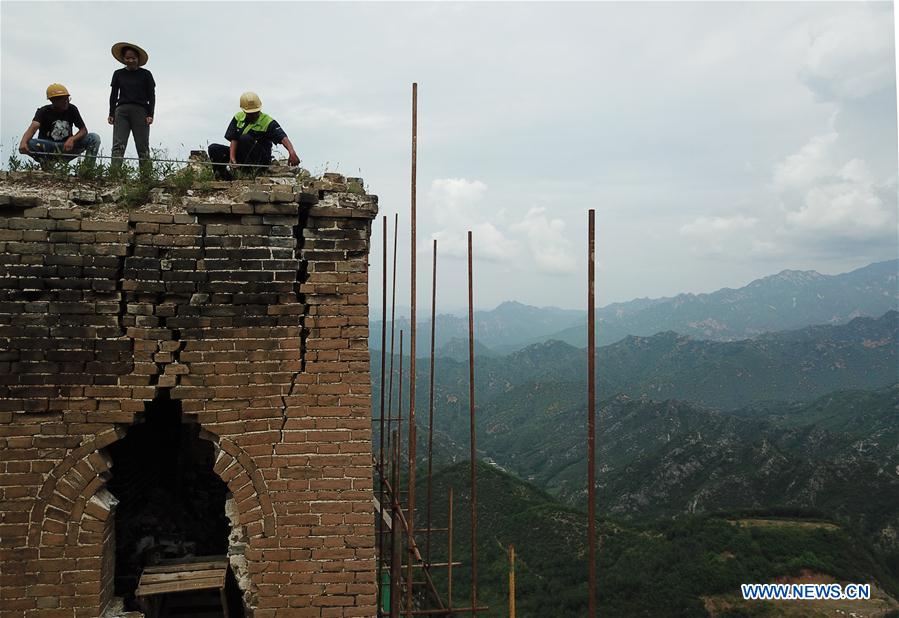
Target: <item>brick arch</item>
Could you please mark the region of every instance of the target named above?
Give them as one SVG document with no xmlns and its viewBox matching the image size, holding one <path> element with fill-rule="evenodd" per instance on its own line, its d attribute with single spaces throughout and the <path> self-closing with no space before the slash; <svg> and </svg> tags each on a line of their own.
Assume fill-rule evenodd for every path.
<svg viewBox="0 0 899 618">
<path fill-rule="evenodd" d="M 86 509 L 102 514 L 91 501 L 100 490 L 104 489 L 111 475 L 112 462 L 105 448 L 126 436 L 128 426 L 121 425 L 98 434 L 67 454 L 63 459 L 48 475 L 41 486 L 30 513 L 27 547 L 60 546 L 76 543 Z M 234 497 L 241 523 L 249 538 L 275 536 L 275 515 L 264 477 L 244 450 L 231 440 L 201 428 L 199 437 L 213 443 L 216 451 L 214 471 L 226 484 Z M 91 513 L 94 518 L 105 521 L 111 509 L 106 509 L 106 514 L 101 517 Z"/>
<path fill-rule="evenodd" d="M 275 535 L 275 514 L 264 477 L 248 454 L 238 444 L 226 437 L 215 434 L 202 428 L 199 437 L 214 443 L 217 448 L 216 459 L 213 470 L 228 486 L 234 498 L 240 517 L 240 522 L 244 527 L 248 537 L 271 537 Z"/>
</svg>

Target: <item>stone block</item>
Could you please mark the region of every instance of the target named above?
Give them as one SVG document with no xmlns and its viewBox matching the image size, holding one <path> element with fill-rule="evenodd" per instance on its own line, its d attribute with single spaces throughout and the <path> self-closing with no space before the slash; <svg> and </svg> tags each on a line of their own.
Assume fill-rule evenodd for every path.
<svg viewBox="0 0 899 618">
<path fill-rule="evenodd" d="M 270 202 L 270 193 L 266 191 L 252 190 L 244 190 L 241 194 L 239 199 L 243 202 L 250 203 L 265 203 Z"/>
<path fill-rule="evenodd" d="M 254 206 L 254 213 L 262 215 L 287 215 L 296 214 L 298 211 L 298 205 L 294 202 L 290 203 L 282 203 L 258 204 Z"/>
<path fill-rule="evenodd" d="M 227 203 L 216 203 L 194 202 L 190 202 L 185 205 L 185 209 L 188 213 L 195 214 L 232 214 L 232 205 Z"/>
<path fill-rule="evenodd" d="M 82 219 L 82 214 L 79 210 L 71 208 L 49 208 L 48 211 L 49 216 L 54 219 Z"/>
<path fill-rule="evenodd" d="M 94 204 L 103 200 L 96 191 L 85 189 L 72 189 L 68 195 L 68 199 L 77 204 L 82 205 Z"/>
<path fill-rule="evenodd" d="M 28 196 L 12 195 L 9 202 L 12 206 L 26 208 L 32 208 L 41 205 L 42 201 L 40 197 L 36 196 Z"/>
</svg>

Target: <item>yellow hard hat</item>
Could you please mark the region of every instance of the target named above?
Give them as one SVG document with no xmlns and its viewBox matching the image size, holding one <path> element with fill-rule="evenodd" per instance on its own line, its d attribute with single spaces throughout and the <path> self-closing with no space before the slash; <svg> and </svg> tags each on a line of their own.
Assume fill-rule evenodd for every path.
<svg viewBox="0 0 899 618">
<path fill-rule="evenodd" d="M 240 98 L 240 107 L 244 112 L 251 113 L 260 111 L 262 107 L 262 101 L 256 93 L 248 91 L 243 93 Z"/>
<path fill-rule="evenodd" d="M 61 84 L 57 83 L 53 83 L 48 86 L 46 90 L 46 95 L 48 99 L 63 96 L 71 96 L 66 88 L 66 87 Z"/>
</svg>

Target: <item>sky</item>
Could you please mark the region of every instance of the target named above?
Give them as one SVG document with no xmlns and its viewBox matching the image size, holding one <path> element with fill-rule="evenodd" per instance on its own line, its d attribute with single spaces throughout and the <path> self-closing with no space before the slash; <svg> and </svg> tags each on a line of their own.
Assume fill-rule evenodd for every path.
<svg viewBox="0 0 899 618">
<path fill-rule="evenodd" d="M 438 240 L 438 309 L 453 312 L 466 306 L 466 233 L 474 232 L 474 306 L 489 309 L 506 300 L 576 309 L 586 308 L 587 209 L 596 209 L 598 304 L 735 287 L 788 268 L 835 274 L 897 256 L 897 146 L 895 26 L 891 2 L 811 3 L 577 3 L 17 2 L 0 2 L 0 160 L 8 160 L 52 81 L 67 85 L 90 130 L 99 133 L 108 154 L 112 131 L 106 121 L 110 76 L 119 65 L 108 51 L 117 40 L 135 42 L 148 51 L 157 87 L 157 105 L 150 143 L 176 157 L 220 141 L 243 90 L 258 92 L 266 112 L 282 123 L 307 170 L 363 177 L 391 225 L 400 213 L 397 305 L 409 305 L 411 121 L 411 84 L 418 82 L 417 277 L 419 315 L 430 311 L 432 238 Z M 379 305 L 383 225 L 380 215 L 372 230 L 370 300 Z"/>
</svg>

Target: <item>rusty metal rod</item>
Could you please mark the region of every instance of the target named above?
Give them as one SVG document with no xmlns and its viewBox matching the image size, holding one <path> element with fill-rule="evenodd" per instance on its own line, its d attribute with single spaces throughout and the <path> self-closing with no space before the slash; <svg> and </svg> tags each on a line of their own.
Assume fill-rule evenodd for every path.
<svg viewBox="0 0 899 618">
<path fill-rule="evenodd" d="M 383 506 L 384 488 L 384 450 L 385 442 L 384 438 L 385 428 L 384 408 L 385 404 L 385 392 L 386 336 L 387 286 L 387 256 L 388 224 L 386 214 L 382 219 L 383 223 L 382 298 L 382 318 L 380 384 L 379 440 L 379 503 Z M 383 535 L 379 534 L 378 548 L 377 591 L 377 612 L 379 617 L 383 615 L 381 600 L 382 594 L 382 569 L 384 560 Z M 382 532 L 384 526 L 383 517 L 378 517 L 378 530 Z"/>
<path fill-rule="evenodd" d="M 432 532 L 446 532 L 449 530 L 446 528 L 432 528 Z M 433 563 L 433 566 L 439 566 L 440 563 Z M 418 530 L 421 531 L 420 527 Z"/>
<path fill-rule="evenodd" d="M 477 607 L 477 506 L 476 483 L 476 441 L 475 418 L 474 379 L 474 339 L 473 316 L 473 288 L 472 265 L 472 232 L 468 230 L 468 299 L 469 321 L 469 401 L 470 423 L 470 480 L 471 502 L 471 609 L 472 615 L 476 615 Z"/>
<path fill-rule="evenodd" d="M 434 528 L 433 531 L 436 532 L 448 532 L 448 528 Z M 382 532 L 376 532 L 376 534 L 383 534 L 388 535 L 390 530 L 386 530 Z M 437 567 L 442 565 L 444 563 L 436 563 L 436 562 L 432 564 L 432 566 Z M 387 509 L 387 507 L 383 508 Z"/>
<path fill-rule="evenodd" d="M 389 384 L 388 389 L 388 419 L 391 419 L 393 407 L 392 403 L 393 393 L 394 344 L 395 324 L 396 286 L 397 254 L 398 220 L 398 213 L 395 214 L 394 227 L 393 260 L 392 286 L 391 317 L 390 329 L 391 333 L 390 352 Z M 390 453 L 390 440 L 391 434 L 388 434 L 387 452 Z M 382 329 L 386 328 L 386 324 L 382 324 Z M 384 369 L 382 368 L 382 374 Z"/>
<path fill-rule="evenodd" d="M 479 606 L 474 608 L 470 607 L 455 608 L 451 610 L 449 608 L 437 609 L 414 610 L 408 613 L 404 613 L 404 615 L 452 615 L 456 613 L 475 612 L 480 612 L 488 610 L 490 606 Z"/>
<path fill-rule="evenodd" d="M 411 320 L 410 327 L 409 425 L 408 435 L 409 443 L 408 462 L 409 490 L 407 498 L 408 506 L 408 548 L 411 553 L 414 532 L 415 488 L 416 427 L 415 418 L 416 354 L 416 194 L 417 152 L 417 83 L 412 83 L 412 147 L 410 229 L 411 239 L 410 271 L 411 287 L 410 294 L 411 298 L 410 305 Z M 413 603 L 412 576 L 413 572 L 412 567 L 413 561 L 410 555 L 407 571 L 406 609 L 411 612 Z"/>
<path fill-rule="evenodd" d="M 447 578 L 448 582 L 447 601 L 447 606 L 450 610 L 450 614 L 452 614 L 452 596 L 453 580 L 452 576 L 453 558 L 453 489 L 450 485 L 448 495 L 448 542 L 447 557 L 448 567 Z"/>
<path fill-rule="evenodd" d="M 405 517 L 398 497 L 400 492 L 394 490 L 389 481 L 386 488 L 388 494 L 397 498 L 397 506 L 396 519 L 392 521 L 392 528 L 396 528 L 395 523 L 398 522 L 404 531 L 408 531 L 408 523 Z M 437 591 L 432 579 L 428 568 L 425 568 L 423 572 L 427 580 L 429 590 L 438 606 L 443 609 L 444 605 Z M 411 553 L 415 560 L 423 564 L 421 552 L 413 538 L 413 550 Z M 399 442 L 397 442 L 397 448 L 399 448 Z"/>
<path fill-rule="evenodd" d="M 509 618 L 516 618 L 516 592 L 515 569 L 515 549 L 513 544 L 509 544 Z"/>
<path fill-rule="evenodd" d="M 433 239 L 433 248 L 432 287 L 431 336 L 429 382 L 429 406 L 428 439 L 427 486 L 426 532 L 425 557 L 426 562 L 430 564 L 431 534 L 432 482 L 434 403 L 435 356 L 436 283 L 437 271 L 437 239 Z"/>
<path fill-rule="evenodd" d="M 401 514 L 397 495 L 391 491 L 392 517 L 391 524 L 391 538 L 390 603 L 390 618 L 399 618 L 400 607 L 399 602 L 400 560 L 401 553 L 399 546 L 400 537 L 396 523 Z M 391 455 L 392 465 L 392 484 L 395 488 L 399 481 L 399 437 L 395 435 L 393 442 L 394 449 Z"/>
<path fill-rule="evenodd" d="M 588 452 L 588 571 L 588 618 L 596 618 L 596 577 L 595 488 L 595 329 L 595 211 L 591 208 L 588 212 L 588 375 L 588 434 L 587 438 Z"/>
<path fill-rule="evenodd" d="M 398 396 L 397 400 L 398 404 L 397 417 L 397 425 L 398 439 L 402 441 L 402 414 L 403 372 L 403 365 L 404 359 L 403 350 L 404 340 L 403 342 L 404 331 L 401 329 L 399 333 L 399 357 L 398 390 Z M 399 490 L 397 484 L 396 489 L 398 493 Z"/>
</svg>

